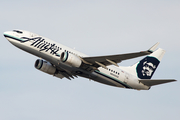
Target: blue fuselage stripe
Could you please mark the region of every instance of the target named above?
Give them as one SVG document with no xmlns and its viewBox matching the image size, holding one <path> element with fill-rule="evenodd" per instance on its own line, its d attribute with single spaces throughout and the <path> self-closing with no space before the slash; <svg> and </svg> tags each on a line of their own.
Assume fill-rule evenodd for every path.
<svg viewBox="0 0 180 120">
<path fill-rule="evenodd" d="M 5 37 L 17 40 L 18 41 L 22 42 L 23 41 L 19 39 L 8 35 L 4 34 Z"/>
<path fill-rule="evenodd" d="M 133 88 L 127 85 L 122 82 L 118 81 L 119 80 L 113 79 L 113 78 L 101 73 L 102 72 L 93 71 L 96 73 L 100 75 L 108 78 L 114 81 L 115 82 L 119 83 L 120 84 L 126 88 L 132 89 Z"/>
</svg>

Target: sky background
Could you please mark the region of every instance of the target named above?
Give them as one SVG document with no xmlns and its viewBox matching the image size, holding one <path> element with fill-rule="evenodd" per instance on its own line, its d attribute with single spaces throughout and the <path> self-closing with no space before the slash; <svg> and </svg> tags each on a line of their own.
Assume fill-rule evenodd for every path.
<svg viewBox="0 0 180 120">
<path fill-rule="evenodd" d="M 0 34 L 1 32 L 0 63 L 0 120 L 90 120 L 117 120 L 121 119 L 128 120 L 179 120 L 180 118 L 180 81 L 152 87 L 149 91 L 139 91 L 113 87 L 105 85 L 80 77 L 73 80 L 63 79 L 59 79 L 39 71 L 34 68 L 34 63 L 38 58 L 15 47 L 4 38 L 3 32 L 15 29 L 21 29 L 33 32 L 46 37 L 91 56 L 119 54 L 124 53 L 141 51 L 148 49 L 157 42 L 160 42 L 160 47 L 167 51 L 153 78 L 171 78 L 180 80 L 180 65 L 179 61 L 180 57 L 180 0 L 123 0 L 46 0 L 0 0 Z M 123 61 L 119 66 L 126 66 L 134 64 L 142 58 L 137 58 L 131 60 Z"/>
</svg>

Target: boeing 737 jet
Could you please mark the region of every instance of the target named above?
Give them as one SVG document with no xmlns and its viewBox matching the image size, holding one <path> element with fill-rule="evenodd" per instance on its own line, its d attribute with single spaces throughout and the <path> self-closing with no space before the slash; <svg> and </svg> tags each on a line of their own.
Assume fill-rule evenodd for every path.
<svg viewBox="0 0 180 120">
<path fill-rule="evenodd" d="M 79 76 L 94 80 L 100 83 L 117 87 L 132 89 L 141 90 L 149 90 L 152 86 L 169 82 L 175 81 L 177 80 L 171 79 L 151 79 L 161 60 L 166 51 L 160 48 L 156 50 L 159 43 L 157 43 L 149 49 L 145 51 L 131 53 L 114 55 L 100 56 L 91 57 L 84 54 L 75 50 L 58 43 L 49 39 L 34 33 L 22 30 L 14 30 L 10 31 L 4 32 L 4 35 L 7 40 L 15 46 L 19 48 L 40 58 L 36 60 L 34 66 L 39 70 L 62 79 L 63 78 L 72 79 Z M 126 67 L 122 67 L 118 65 L 121 61 L 130 59 L 142 56 L 146 56 L 147 56 L 135 64 L 131 66 Z"/>
</svg>

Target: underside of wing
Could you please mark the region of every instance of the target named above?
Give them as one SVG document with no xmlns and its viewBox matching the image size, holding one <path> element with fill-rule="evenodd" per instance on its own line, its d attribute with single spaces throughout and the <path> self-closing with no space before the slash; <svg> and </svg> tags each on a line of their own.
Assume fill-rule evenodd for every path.
<svg viewBox="0 0 180 120">
<path fill-rule="evenodd" d="M 142 80 L 138 80 L 145 85 L 150 86 L 148 87 L 152 86 L 166 83 L 171 82 L 177 81 L 173 79 L 144 79 Z"/>
<path fill-rule="evenodd" d="M 134 58 L 150 54 L 150 52 L 146 51 L 142 51 L 144 52 L 131 53 L 125 54 L 113 55 L 105 56 L 91 57 L 86 57 L 82 59 L 92 64 L 95 64 L 99 66 L 97 63 L 98 62 L 106 66 L 108 65 L 112 65 L 112 63 L 110 61 L 117 63 L 121 62 L 121 61 Z"/>
<path fill-rule="evenodd" d="M 77 75 L 73 73 L 70 73 L 72 72 L 59 68 L 61 67 L 56 67 L 57 70 L 55 76 L 62 79 L 63 78 L 65 77 L 66 78 L 70 80 L 75 78 L 73 77 L 77 77 Z"/>
<path fill-rule="evenodd" d="M 131 53 L 123 54 L 113 55 L 105 56 L 89 57 L 84 57 L 82 58 L 84 62 L 90 64 L 92 66 L 97 67 L 95 68 L 102 67 L 107 69 L 107 67 L 105 66 L 112 65 L 119 66 L 116 64 L 120 62 L 121 62 L 121 61 L 134 58 L 139 57 L 150 54 L 151 53 L 154 51 L 159 43 L 156 43 L 156 44 L 149 49 L 150 50 L 144 51 Z"/>
</svg>

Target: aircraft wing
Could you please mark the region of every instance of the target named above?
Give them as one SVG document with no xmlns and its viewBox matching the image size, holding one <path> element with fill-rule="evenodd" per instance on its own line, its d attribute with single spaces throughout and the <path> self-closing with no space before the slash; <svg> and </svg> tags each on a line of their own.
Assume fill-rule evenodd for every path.
<svg viewBox="0 0 180 120">
<path fill-rule="evenodd" d="M 146 55 L 150 54 L 151 53 L 147 51 L 144 51 L 140 52 L 133 53 L 123 54 L 114 55 L 104 56 L 90 57 L 86 57 L 82 59 L 90 63 L 94 66 L 97 67 L 102 66 L 99 64 L 103 64 L 105 66 L 112 65 L 114 63 L 116 64 L 124 60 L 130 59 Z"/>
<path fill-rule="evenodd" d="M 115 55 L 103 56 L 91 57 L 87 57 L 81 58 L 85 61 L 84 62 L 89 64 L 97 68 L 100 67 L 106 68 L 107 70 L 107 67 L 105 66 L 112 65 L 118 66 L 117 63 L 121 62 L 121 61 L 134 58 L 142 56 L 147 55 L 153 52 L 156 48 L 159 43 L 156 43 L 156 44 L 149 49 L 150 50 L 138 52 L 133 53 L 121 54 Z"/>
<path fill-rule="evenodd" d="M 142 80 L 138 80 L 145 85 L 150 86 L 148 87 L 152 86 L 166 83 L 176 81 L 178 80 L 170 79 L 160 79 L 162 80 L 158 79 L 140 79 Z"/>
</svg>

